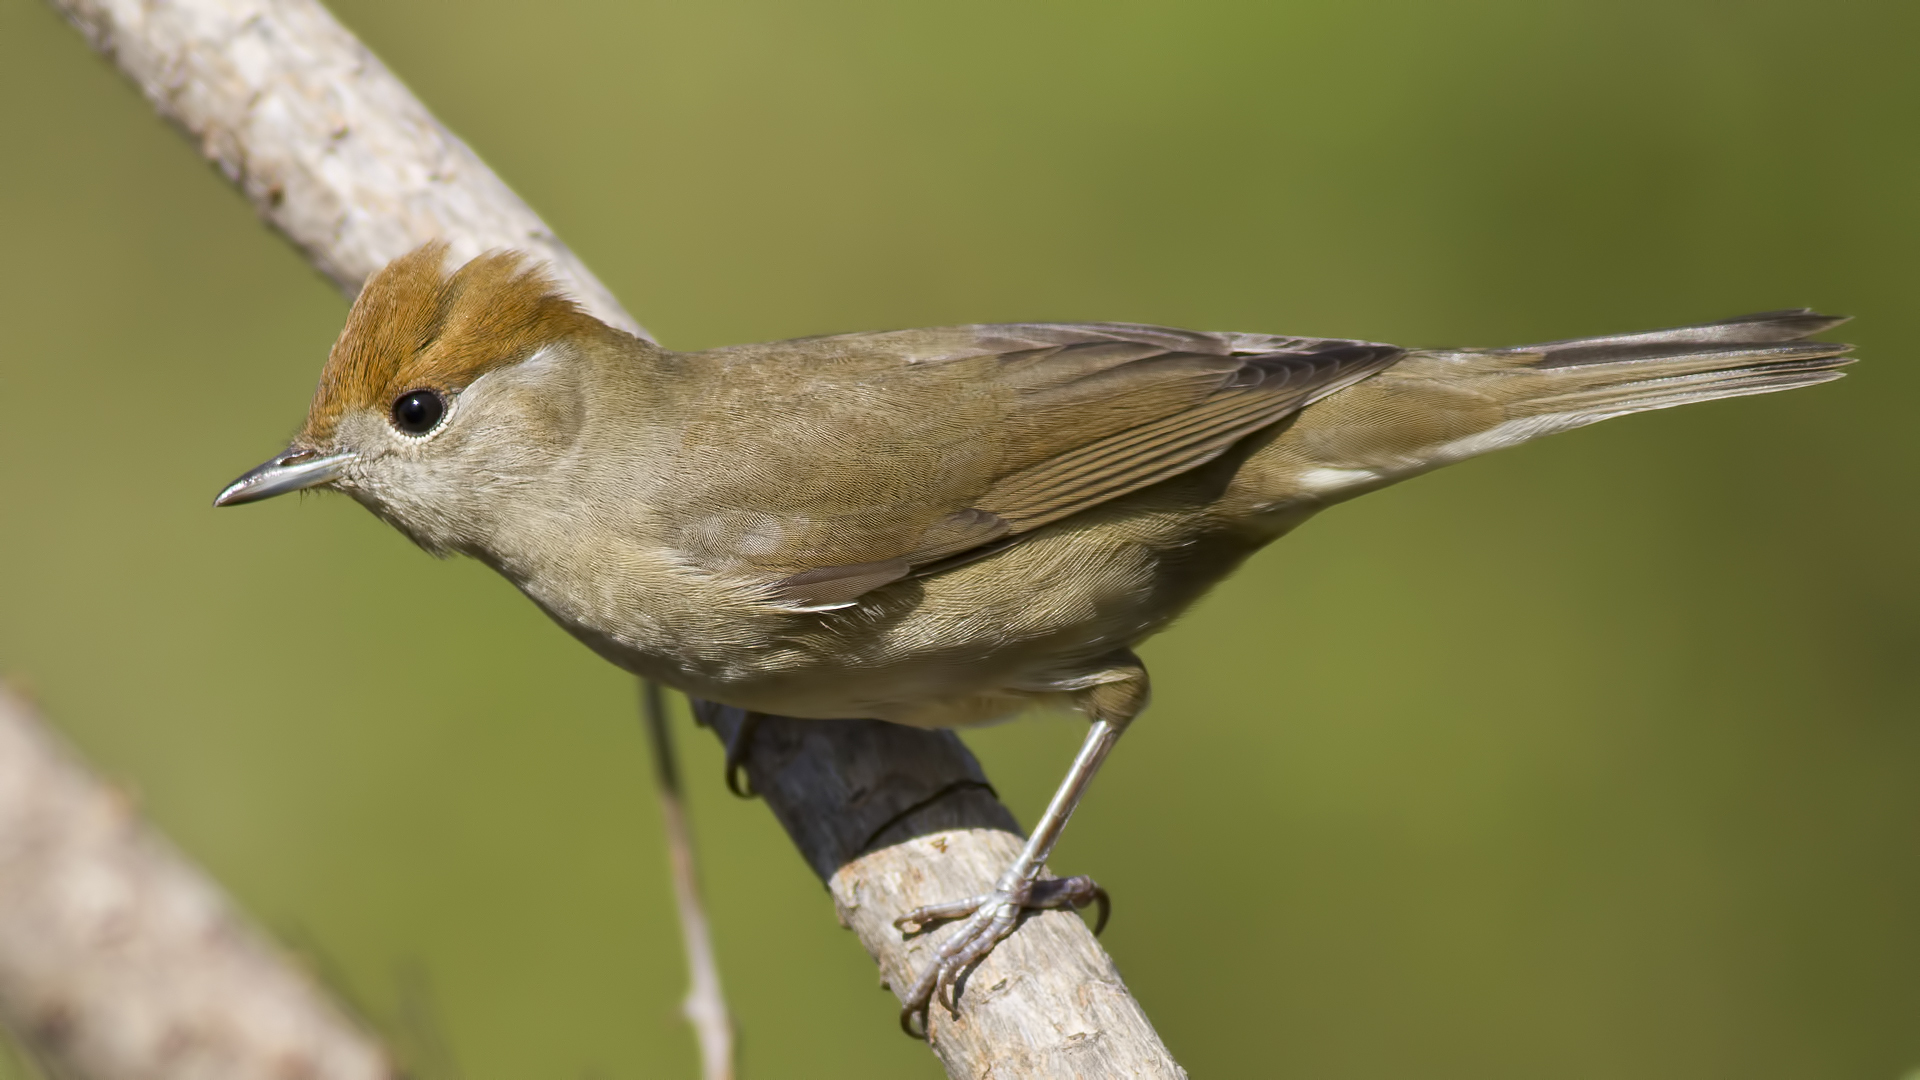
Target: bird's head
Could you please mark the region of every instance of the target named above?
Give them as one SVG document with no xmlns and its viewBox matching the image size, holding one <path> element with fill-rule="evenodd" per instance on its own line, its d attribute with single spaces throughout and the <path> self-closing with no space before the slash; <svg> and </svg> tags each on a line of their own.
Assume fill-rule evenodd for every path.
<svg viewBox="0 0 1920 1080">
<path fill-rule="evenodd" d="M 450 272 L 446 266 L 447 246 L 436 241 L 401 257 L 375 274 L 361 292 L 326 363 L 305 423 L 286 450 L 233 482 L 216 497 L 215 506 L 237 505 L 310 488 L 332 488 L 350 494 L 431 551 L 462 550 L 484 541 L 502 494 L 539 481 L 577 439 L 583 414 L 580 353 L 620 335 L 564 297 L 552 279 L 517 252 L 487 253 Z"/>
</svg>

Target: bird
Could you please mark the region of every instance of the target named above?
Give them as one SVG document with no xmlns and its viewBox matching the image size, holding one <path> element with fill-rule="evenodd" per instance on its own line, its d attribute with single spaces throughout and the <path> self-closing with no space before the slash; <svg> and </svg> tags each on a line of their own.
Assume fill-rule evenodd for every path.
<svg viewBox="0 0 1920 1080">
<path fill-rule="evenodd" d="M 1043 878 L 1042 867 L 1097 770 L 1149 699 L 1149 674 L 1134 650 L 1257 551 L 1332 505 L 1470 457 L 1630 413 L 1808 386 L 1841 377 L 1852 346 L 1811 340 L 1847 320 L 1800 308 L 1675 328 L 1504 348 L 1407 348 L 1362 340 L 1196 331 L 1132 323 L 1013 323 L 844 334 L 678 353 L 605 324 L 572 300 L 536 258 L 494 249 L 456 267 L 439 240 L 399 257 L 367 280 L 325 362 L 304 423 L 287 448 L 220 491 L 218 507 L 314 488 L 345 493 L 434 555 L 475 557 L 508 579 L 563 628 L 617 667 L 710 701 L 796 718 L 868 718 L 930 728 L 966 728 L 1051 704 L 1079 711 L 1090 721 L 1082 747 L 1018 855 L 986 893 L 919 909 L 896 920 L 903 933 L 960 920 L 904 999 L 902 1026 L 924 1036 L 932 1002 L 957 1011 L 956 980 L 1037 908 L 1082 907 L 1105 896 L 1089 877 Z"/>
</svg>

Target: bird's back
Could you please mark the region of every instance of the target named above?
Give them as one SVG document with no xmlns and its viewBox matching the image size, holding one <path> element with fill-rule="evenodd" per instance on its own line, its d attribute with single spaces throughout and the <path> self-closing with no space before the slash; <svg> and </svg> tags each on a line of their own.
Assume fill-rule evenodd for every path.
<svg viewBox="0 0 1920 1080">
<path fill-rule="evenodd" d="M 647 661 L 630 665 L 716 700 L 803 716 L 861 715 L 941 726 L 992 718 L 1067 689 L 1102 658 L 1159 630 L 1252 552 L 1331 503 L 1462 458 L 1628 412 L 1799 386 L 1836 377 L 1846 347 L 1804 341 L 1837 320 L 1794 311 L 1668 331 L 1503 350 L 1414 351 L 1367 343 L 1104 325 L 983 326 L 820 338 L 686 355 L 670 388 L 677 427 L 660 491 L 672 491 L 666 547 L 698 573 L 679 597 L 680 632 L 641 646 Z"/>
</svg>

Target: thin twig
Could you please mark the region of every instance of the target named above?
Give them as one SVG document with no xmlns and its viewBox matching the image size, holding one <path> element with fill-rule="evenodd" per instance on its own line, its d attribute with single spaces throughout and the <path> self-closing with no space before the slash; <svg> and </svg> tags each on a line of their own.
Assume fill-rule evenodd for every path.
<svg viewBox="0 0 1920 1080">
<path fill-rule="evenodd" d="M 689 989 L 681 1010 L 693 1028 L 699 1045 L 703 1080 L 732 1080 L 734 1073 L 734 1029 L 722 989 L 709 925 L 700 896 L 695 852 L 669 726 L 664 693 L 658 682 L 642 680 L 642 710 L 655 766 L 656 784 L 668 847 L 673 887 L 688 967 Z"/>
</svg>

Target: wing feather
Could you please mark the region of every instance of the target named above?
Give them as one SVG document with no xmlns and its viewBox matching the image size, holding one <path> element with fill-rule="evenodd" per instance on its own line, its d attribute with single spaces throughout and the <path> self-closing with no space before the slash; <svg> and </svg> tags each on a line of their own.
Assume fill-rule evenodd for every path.
<svg viewBox="0 0 1920 1080">
<path fill-rule="evenodd" d="M 799 610 L 846 606 L 873 589 L 1016 542 L 1026 533 L 1201 466 L 1249 435 L 1399 360 L 1403 349 L 1365 342 L 1197 332 L 1127 324 L 1012 324 L 820 339 L 726 352 L 738 362 L 805 364 L 799 386 L 863 403 L 863 411 L 847 414 L 866 434 L 859 440 L 812 437 L 839 458 L 787 465 L 794 482 L 782 483 L 764 455 L 742 463 L 737 483 L 722 474 L 701 490 L 702 505 L 727 508 L 728 520 L 753 521 L 754 558 L 730 552 L 737 569 L 763 565 L 774 598 Z M 875 440 L 907 448 L 925 445 L 922 429 L 958 451 L 858 455 Z M 699 545 L 725 560 L 729 527 L 709 526 Z M 873 474 L 878 503 L 861 500 L 865 472 Z M 828 492 L 812 481 L 823 474 L 844 479 Z M 774 445 L 783 435 L 763 433 L 756 446 Z M 945 461 L 967 461 L 966 472 L 949 471 Z M 965 398 L 969 412 L 944 407 Z M 770 535 L 793 538 L 770 546 Z"/>
<path fill-rule="evenodd" d="M 1322 353 L 1260 356 L 1244 368 L 1259 378 L 1233 385 L 1191 408 L 1091 442 L 1002 479 L 980 497 L 978 506 L 1008 520 L 1012 532 L 1025 532 L 1189 470 L 1214 459 L 1240 439 L 1293 413 L 1316 397 L 1338 390 L 1398 359 L 1402 351 L 1389 346 L 1360 346 Z"/>
</svg>

